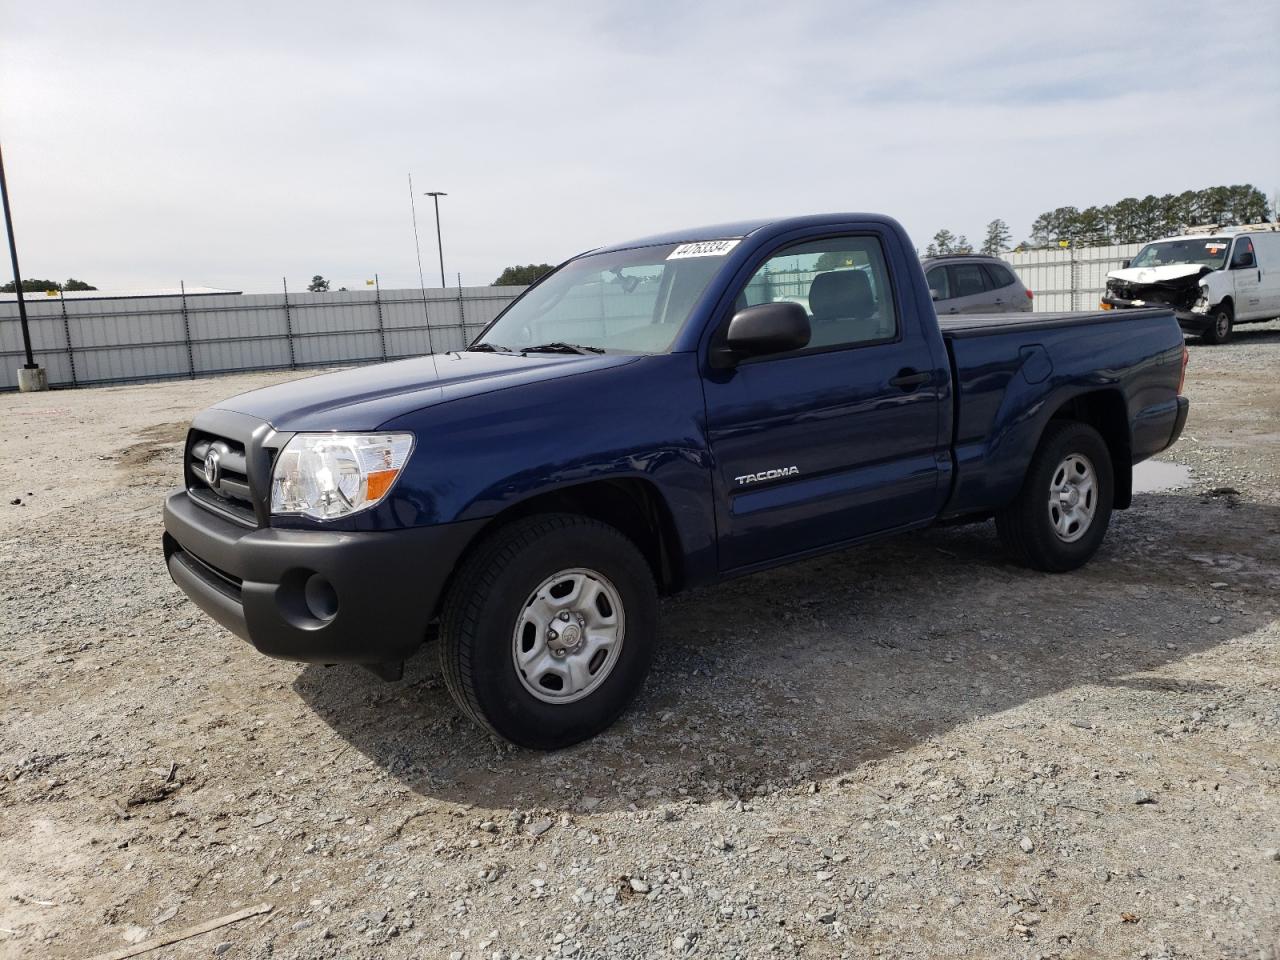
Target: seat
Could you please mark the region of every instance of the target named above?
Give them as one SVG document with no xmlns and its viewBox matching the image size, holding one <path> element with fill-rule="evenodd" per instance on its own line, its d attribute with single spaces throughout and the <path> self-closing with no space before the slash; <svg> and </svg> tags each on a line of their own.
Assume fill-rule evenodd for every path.
<svg viewBox="0 0 1280 960">
<path fill-rule="evenodd" d="M 811 345 L 822 346 L 879 339 L 886 334 L 879 329 L 878 306 L 867 274 L 861 269 L 826 271 L 815 276 L 809 289 L 809 305 L 813 323 L 814 335 Z"/>
</svg>

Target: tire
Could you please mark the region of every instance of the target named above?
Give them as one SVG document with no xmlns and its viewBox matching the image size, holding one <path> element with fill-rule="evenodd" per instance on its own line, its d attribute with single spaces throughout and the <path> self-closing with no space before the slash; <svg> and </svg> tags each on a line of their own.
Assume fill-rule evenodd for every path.
<svg viewBox="0 0 1280 960">
<path fill-rule="evenodd" d="M 1114 475 L 1111 457 L 1105 441 L 1092 426 L 1072 421 L 1050 421 L 1031 461 L 1018 498 L 996 516 L 998 534 L 1011 555 L 1027 567 L 1048 572 L 1063 572 L 1079 568 L 1093 556 L 1101 544 L 1108 526 L 1114 499 Z M 1086 479 L 1090 479 L 1091 494 L 1086 491 Z"/>
<path fill-rule="evenodd" d="M 1201 336 L 1205 343 L 1217 345 L 1225 343 L 1231 338 L 1234 323 L 1233 310 L 1231 304 L 1225 302 L 1214 308 L 1210 316 L 1211 323 Z"/>
<path fill-rule="evenodd" d="M 441 619 L 440 660 L 447 687 L 462 711 L 494 734 L 522 747 L 557 750 L 589 738 L 609 727 L 626 708 L 642 685 L 651 663 L 657 631 L 657 593 L 650 565 L 635 545 L 615 528 L 595 520 L 571 514 L 545 514 L 518 520 L 489 535 L 463 563 L 446 598 Z"/>
</svg>

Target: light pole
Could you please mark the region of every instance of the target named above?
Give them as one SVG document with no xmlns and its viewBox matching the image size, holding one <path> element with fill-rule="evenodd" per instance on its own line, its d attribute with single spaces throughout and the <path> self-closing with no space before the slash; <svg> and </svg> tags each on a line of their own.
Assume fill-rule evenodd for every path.
<svg viewBox="0 0 1280 960">
<path fill-rule="evenodd" d="M 19 389 L 24 392 L 29 392 L 47 389 L 47 373 L 36 364 L 34 360 L 25 302 L 16 247 L 2 154 L 0 149 L 0 199 L 2 203 L 11 258 L 18 309 L 26 361 L 24 367 L 18 371 Z"/>
<path fill-rule="evenodd" d="M 447 193 L 438 191 L 430 191 L 423 194 L 433 198 L 435 209 L 435 217 L 437 229 L 437 235 L 441 280 L 442 288 L 447 287 L 444 269 L 439 210 L 439 198 L 443 196 L 447 196 Z"/>
</svg>

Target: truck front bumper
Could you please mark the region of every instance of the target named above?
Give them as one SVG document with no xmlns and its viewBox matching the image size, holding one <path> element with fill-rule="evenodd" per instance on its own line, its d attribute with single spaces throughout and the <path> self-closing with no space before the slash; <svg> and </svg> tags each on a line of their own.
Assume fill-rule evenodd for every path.
<svg viewBox="0 0 1280 960">
<path fill-rule="evenodd" d="M 1102 296 L 1101 301 L 1102 309 L 1138 309 L 1163 308 L 1172 310 L 1181 328 L 1186 332 L 1197 334 L 1201 333 L 1211 325 L 1212 321 L 1206 313 L 1189 310 L 1156 301 L 1132 300 L 1109 296 Z"/>
<path fill-rule="evenodd" d="M 182 490 L 169 495 L 164 506 L 164 553 L 171 578 L 206 614 L 268 656 L 303 662 L 382 664 L 405 660 L 421 645 L 449 574 L 484 520 L 381 532 L 356 532 L 245 527 L 203 509 Z"/>
</svg>

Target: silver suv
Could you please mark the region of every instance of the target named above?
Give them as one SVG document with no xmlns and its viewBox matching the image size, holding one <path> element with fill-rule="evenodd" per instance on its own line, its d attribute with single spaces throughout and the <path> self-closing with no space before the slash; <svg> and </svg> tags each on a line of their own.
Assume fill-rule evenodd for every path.
<svg viewBox="0 0 1280 960">
<path fill-rule="evenodd" d="M 922 262 L 937 314 L 942 317 L 949 314 L 1031 312 L 1033 305 L 1033 293 L 1025 287 L 1009 265 L 997 257 L 977 254 L 961 254 L 924 258 Z"/>
</svg>

